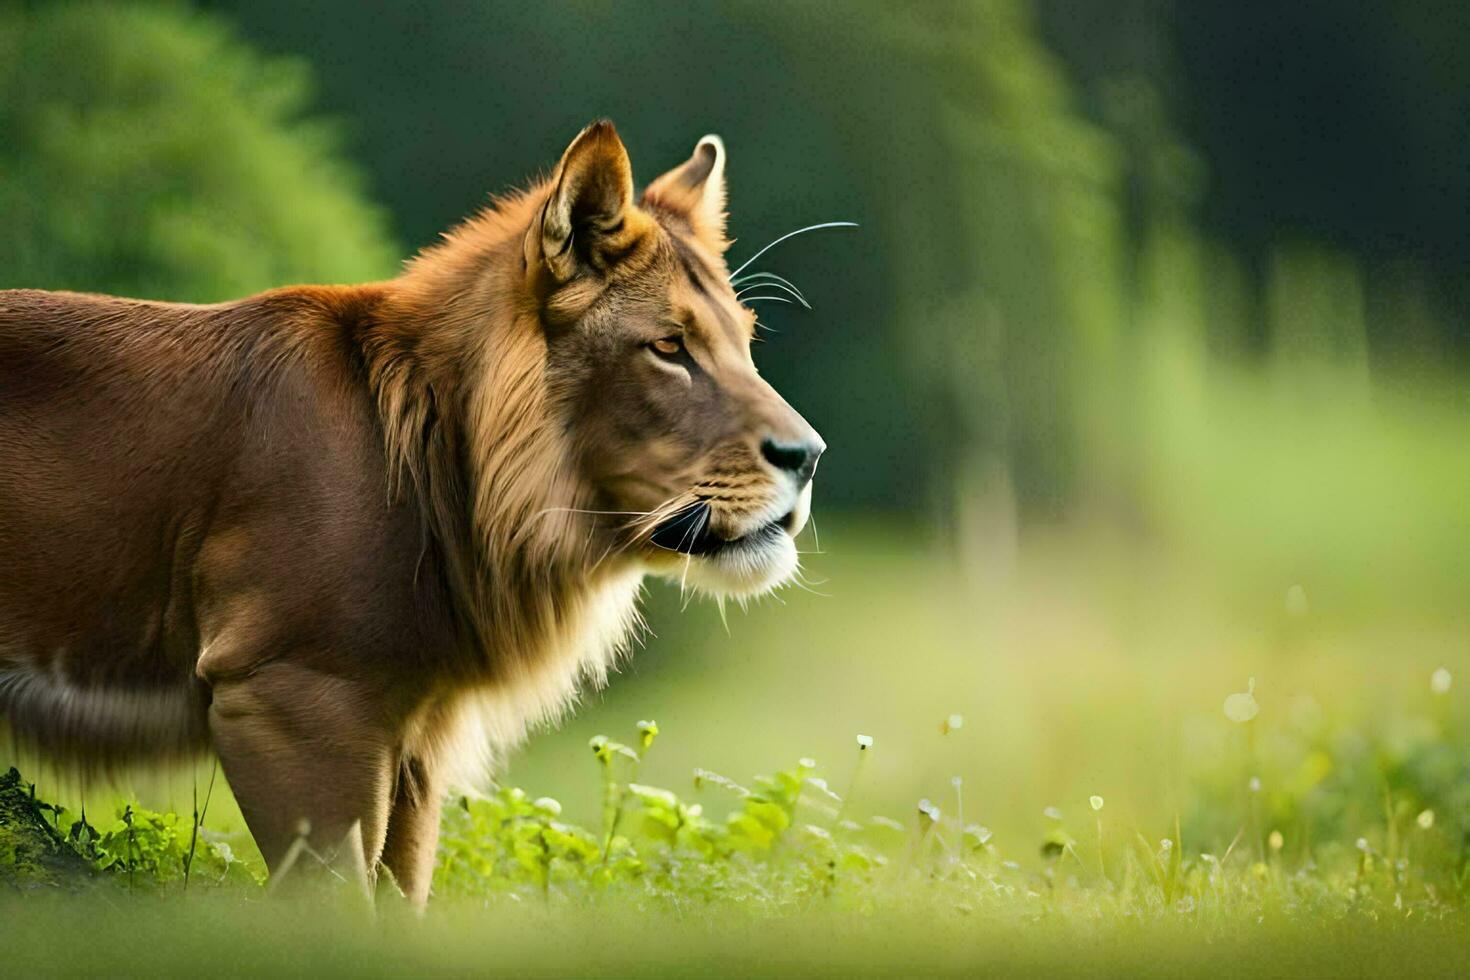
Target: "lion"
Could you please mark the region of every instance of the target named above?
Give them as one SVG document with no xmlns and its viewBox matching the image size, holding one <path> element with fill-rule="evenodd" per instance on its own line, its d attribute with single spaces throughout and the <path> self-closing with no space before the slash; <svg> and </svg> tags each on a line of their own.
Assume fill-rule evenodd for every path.
<svg viewBox="0 0 1470 980">
<path fill-rule="evenodd" d="M 629 156 L 613 125 L 601 120 L 578 134 L 546 181 L 493 202 L 408 262 L 397 279 L 360 286 L 289 286 L 221 305 L 190 305 L 38 290 L 0 291 L 0 709 L 15 737 L 62 761 L 99 769 L 214 752 L 272 874 L 301 837 L 324 853 L 348 840 L 373 876 L 383 868 L 416 904 L 428 899 L 442 800 L 451 786 L 490 765 L 534 725 L 557 718 L 584 684 L 601 685 L 637 627 L 640 582 L 653 573 L 716 596 L 754 596 L 788 581 L 799 566 L 794 540 L 807 520 L 822 438 L 759 374 L 750 355 L 756 318 L 736 297 L 725 262 L 725 148 L 717 136 L 700 139 L 691 158 L 636 195 Z"/>
</svg>

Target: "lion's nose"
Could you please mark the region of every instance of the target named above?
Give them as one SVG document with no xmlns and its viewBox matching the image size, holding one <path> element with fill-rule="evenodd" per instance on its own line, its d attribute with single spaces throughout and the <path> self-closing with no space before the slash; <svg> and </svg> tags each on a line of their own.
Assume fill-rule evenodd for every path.
<svg viewBox="0 0 1470 980">
<path fill-rule="evenodd" d="M 798 443 L 784 443 L 768 437 L 761 444 L 761 452 L 766 461 L 778 469 L 791 473 L 796 476 L 799 486 L 805 485 L 811 478 L 815 471 L 819 459 L 826 447 L 819 437 L 812 440 Z"/>
</svg>

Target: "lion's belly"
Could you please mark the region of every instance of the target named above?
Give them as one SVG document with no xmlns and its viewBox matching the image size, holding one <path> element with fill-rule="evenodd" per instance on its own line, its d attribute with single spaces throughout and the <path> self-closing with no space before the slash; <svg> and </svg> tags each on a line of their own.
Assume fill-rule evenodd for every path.
<svg viewBox="0 0 1470 980">
<path fill-rule="evenodd" d="M 205 697 L 190 668 L 197 648 L 187 579 L 174 562 L 193 534 L 187 521 L 150 520 L 133 504 L 126 515 L 109 515 L 109 502 L 73 492 L 64 506 L 26 507 L 35 496 L 33 485 L 18 493 L 13 476 L 0 476 L 0 555 L 4 556 L 5 575 L 0 580 L 0 713 L 17 736 L 54 754 L 111 763 L 133 757 L 178 755 L 202 747 Z"/>
</svg>

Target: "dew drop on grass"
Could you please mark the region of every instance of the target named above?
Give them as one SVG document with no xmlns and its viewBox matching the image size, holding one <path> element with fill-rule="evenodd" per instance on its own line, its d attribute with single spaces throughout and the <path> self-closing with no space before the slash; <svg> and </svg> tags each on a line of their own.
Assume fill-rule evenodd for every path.
<svg viewBox="0 0 1470 980">
<path fill-rule="evenodd" d="M 1432 672 L 1430 681 L 1431 693 L 1438 695 L 1445 695 L 1450 691 L 1452 684 L 1452 675 L 1446 667 L 1441 666 Z"/>
<path fill-rule="evenodd" d="M 1247 691 L 1233 694 L 1226 698 L 1223 705 L 1223 712 L 1229 720 L 1239 724 L 1249 722 L 1259 713 L 1259 706 L 1254 696 L 1255 680 L 1253 676 L 1249 681 Z"/>
<path fill-rule="evenodd" d="M 1284 846 L 1284 838 L 1282 834 L 1279 830 L 1273 830 L 1268 837 L 1268 843 L 1272 851 L 1281 851 Z"/>
<path fill-rule="evenodd" d="M 1262 788 L 1262 784 L 1260 778 L 1256 776 L 1252 776 L 1248 783 L 1249 790 L 1253 793 L 1259 793 Z"/>
<path fill-rule="evenodd" d="M 1062 813 L 1056 806 L 1048 806 L 1043 811 L 1043 815 L 1048 818 L 1054 820 L 1062 820 Z"/>
<path fill-rule="evenodd" d="M 1095 811 L 1100 811 L 1104 806 L 1104 798 L 1098 795 L 1092 795 L 1089 799 L 1090 806 Z"/>
<path fill-rule="evenodd" d="M 1425 830 L 1429 830 L 1433 827 L 1435 820 L 1435 815 L 1432 809 L 1425 809 L 1417 816 L 1416 821 L 1419 827 Z"/>
</svg>

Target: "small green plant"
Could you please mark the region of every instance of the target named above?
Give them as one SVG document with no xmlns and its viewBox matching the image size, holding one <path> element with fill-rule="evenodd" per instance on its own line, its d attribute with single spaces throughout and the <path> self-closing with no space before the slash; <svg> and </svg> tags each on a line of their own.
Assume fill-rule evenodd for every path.
<svg viewBox="0 0 1470 980">
<path fill-rule="evenodd" d="M 600 735 L 589 742 L 602 793 L 601 827 L 593 831 L 568 820 L 559 801 L 505 786 L 488 795 L 459 797 L 445 811 L 434 888 L 440 899 L 615 905 L 676 912 L 703 906 L 727 906 L 764 914 L 827 908 L 864 912 L 923 904 L 962 913 L 1181 916 L 1197 921 L 1247 914 L 1439 918 L 1459 911 L 1470 885 L 1466 784 L 1460 777 L 1468 749 L 1446 718 L 1404 727 L 1415 736 L 1366 744 L 1362 734 L 1347 742 L 1357 754 L 1324 768 L 1315 755 L 1333 750 L 1333 742 L 1295 744 L 1274 731 L 1269 756 L 1246 744 L 1244 758 L 1222 758 L 1219 783 L 1204 779 L 1189 816 L 1171 817 L 1163 837 L 1157 827 L 1104 835 L 1102 796 L 1085 798 L 1095 826 L 1096 860 L 1084 859 L 1060 807 L 1042 813 L 1040 853 L 1009 857 L 985 825 L 967 821 L 962 781 L 952 778 L 953 809 L 920 799 L 908 821 L 859 816 L 852 801 L 874 739 L 858 735 L 844 793 L 837 794 L 811 758 L 744 783 L 705 769 L 694 770 L 687 794 L 645 781 L 647 755 L 660 733 L 656 722 L 640 721 L 630 745 Z M 0 867 L 50 882 L 41 872 L 59 856 L 86 875 L 141 891 L 205 883 L 253 885 L 254 880 L 224 842 L 204 827 L 212 789 L 198 795 L 190 818 L 125 803 L 103 828 L 41 799 L 14 770 L 0 782 Z M 1313 809 L 1327 788 L 1339 799 L 1367 802 L 1356 811 L 1342 802 L 1329 818 Z M 1234 825 L 1224 850 L 1191 851 L 1198 841 L 1225 841 L 1211 829 Z M 1254 711 L 1225 713 L 1236 726 L 1263 724 L 1255 702 Z M 1241 795 L 1232 773 L 1257 770 Z M 940 729 L 949 738 L 963 723 L 953 716 Z M 1369 815 L 1366 823 L 1347 823 L 1355 811 Z M 1199 801 L 1214 800 L 1202 821 Z"/>
</svg>

